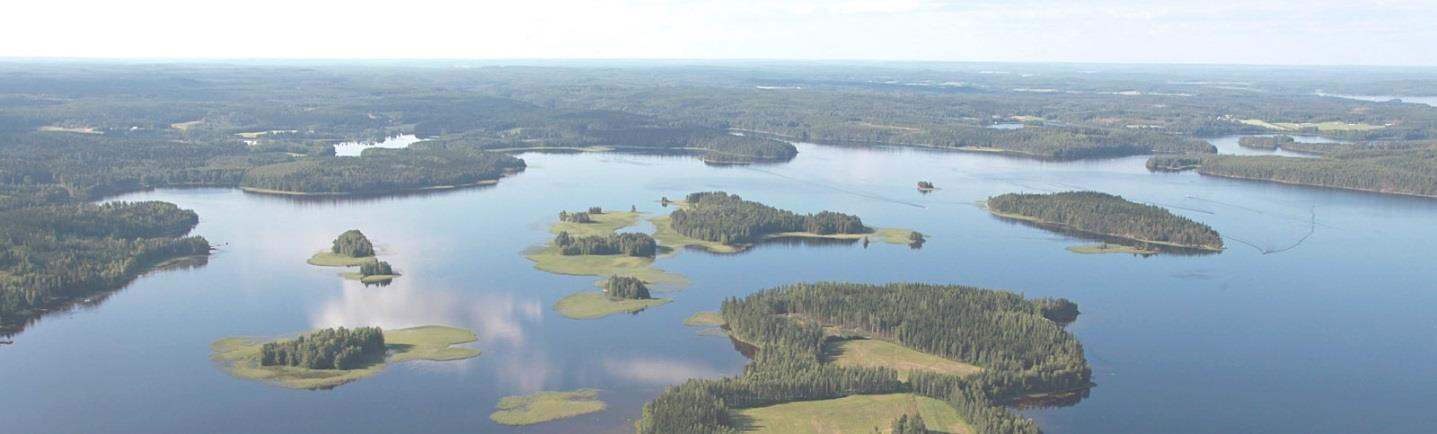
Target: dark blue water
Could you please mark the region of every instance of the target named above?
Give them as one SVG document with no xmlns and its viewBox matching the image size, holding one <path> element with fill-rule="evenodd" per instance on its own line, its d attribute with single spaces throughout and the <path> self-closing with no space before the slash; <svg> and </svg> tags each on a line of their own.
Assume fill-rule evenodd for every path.
<svg viewBox="0 0 1437 434">
<path fill-rule="evenodd" d="M 1075 407 L 1026 411 L 1052 433 L 1423 432 L 1437 425 L 1437 345 L 1431 313 L 1437 306 L 1437 267 L 1432 267 L 1437 201 L 1200 177 L 1194 174 L 1148 174 L 1141 158 L 1059 163 L 972 154 L 801 145 L 799 158 L 785 165 L 711 168 L 694 159 L 606 154 L 526 154 L 530 169 L 493 187 L 416 196 L 356 201 L 298 201 L 221 189 L 160 191 L 127 195 L 122 200 L 167 200 L 200 213 L 198 233 L 223 246 L 205 267 L 151 274 L 92 308 L 45 318 L 0 348 L 0 422 L 4 432 L 576 432 L 630 432 L 644 402 L 685 378 L 736 375 L 745 361 L 724 337 L 700 336 L 680 322 L 694 312 L 716 309 L 722 299 L 785 283 L 816 280 L 917 281 L 968 284 L 1073 299 L 1084 313 L 1071 328 L 1085 344 L 1098 386 Z M 780 207 L 806 212 L 828 209 L 858 214 L 871 226 L 911 227 L 931 235 L 921 251 L 887 244 L 823 246 L 769 245 L 728 257 L 690 251 L 658 262 L 660 267 L 688 275 L 694 282 L 670 303 L 640 313 L 591 321 L 566 320 L 549 306 L 572 291 L 592 290 L 593 278 L 560 276 L 536 271 L 520 252 L 551 237 L 545 229 L 559 210 L 599 206 L 662 212 L 654 200 L 703 190 L 724 190 Z M 382 374 L 328 391 L 296 391 L 230 377 L 210 363 L 209 343 L 233 335 L 271 336 L 336 325 L 399 327 L 439 323 L 475 329 L 483 356 L 460 362 L 409 362 L 392 366 Z M 1228 252 L 1204 256 L 1077 255 L 1064 248 L 1085 242 L 991 217 L 974 204 L 995 193 L 1096 189 L 1155 204 L 1212 225 L 1228 238 Z M 602 413 L 522 429 L 494 425 L 487 418 L 502 395 L 597 387 L 610 408 Z M 307 266 L 303 260 L 346 228 L 362 228 L 405 276 L 386 287 L 367 287 L 337 278 L 335 269 Z M 917 180 L 930 180 L 942 189 L 925 196 L 914 190 Z"/>
</svg>

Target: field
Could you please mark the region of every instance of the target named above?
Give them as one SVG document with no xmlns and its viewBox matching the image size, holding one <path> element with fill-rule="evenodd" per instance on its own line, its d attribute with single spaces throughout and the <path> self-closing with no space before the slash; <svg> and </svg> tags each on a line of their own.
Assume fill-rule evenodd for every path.
<svg viewBox="0 0 1437 434">
<path fill-rule="evenodd" d="M 1269 129 L 1285 131 L 1296 131 L 1310 128 L 1314 128 L 1320 131 L 1370 131 L 1385 128 L 1383 125 L 1378 125 L 1359 123 L 1347 123 L 1332 121 L 1315 123 L 1309 122 L 1300 123 L 1286 122 L 1269 122 L 1258 119 L 1248 119 L 1240 121 L 1244 124 L 1258 126 Z"/>
<path fill-rule="evenodd" d="M 505 425 L 529 425 L 598 412 L 606 409 L 606 403 L 597 399 L 598 389 L 580 389 L 568 392 L 546 391 L 528 395 L 503 397 L 497 406 L 497 410 L 490 415 L 490 419 L 497 423 Z"/>
<path fill-rule="evenodd" d="M 720 326 L 726 323 L 719 313 L 715 312 L 706 312 L 697 312 L 683 322 L 684 326 Z"/>
<path fill-rule="evenodd" d="M 870 434 L 877 427 L 881 433 L 888 433 L 891 422 L 902 415 L 916 413 L 922 416 L 930 433 L 967 434 L 974 432 L 954 409 L 941 400 L 910 394 L 887 394 L 883 395 L 858 395 L 829 400 L 794 402 L 734 411 L 731 415 L 744 432 L 766 434 L 822 433 L 827 434 Z"/>
<path fill-rule="evenodd" d="M 671 300 L 662 298 L 648 299 L 615 299 L 594 291 L 584 291 L 572 294 L 556 302 L 554 309 L 564 316 L 573 319 L 597 319 L 612 315 L 638 312 L 653 306 L 669 303 Z"/>
<path fill-rule="evenodd" d="M 284 366 L 260 366 L 259 361 L 261 348 L 265 342 L 273 341 L 247 337 L 233 337 L 222 339 L 211 344 L 212 358 L 228 373 L 237 378 L 262 381 L 288 388 L 303 389 L 327 389 L 379 374 L 388 364 L 414 360 L 449 361 L 465 359 L 480 356 L 480 350 L 469 348 L 454 348 L 450 346 L 477 341 L 477 335 L 468 330 L 439 326 L 424 326 L 412 328 L 383 331 L 389 352 L 385 360 L 357 369 L 342 370 L 324 369 L 312 369 Z"/>
<path fill-rule="evenodd" d="M 901 345 L 878 339 L 846 339 L 832 344 L 826 349 L 832 362 L 840 365 L 878 367 L 890 367 L 898 370 L 900 380 L 906 380 L 909 372 L 917 370 L 961 376 L 973 374 L 981 370 L 979 367 L 911 349 Z"/>
<path fill-rule="evenodd" d="M 327 251 L 322 251 L 314 254 L 307 262 L 311 265 L 333 267 L 348 267 L 359 266 L 376 260 L 375 256 L 359 257 L 351 257 L 337 254 Z"/>
<path fill-rule="evenodd" d="M 573 236 L 600 236 L 614 233 L 620 229 L 634 225 L 638 220 L 640 213 L 636 212 L 615 212 L 610 211 L 600 214 L 590 214 L 592 223 L 557 222 L 550 225 L 550 232 L 556 235 L 561 232 L 567 232 Z"/>
</svg>

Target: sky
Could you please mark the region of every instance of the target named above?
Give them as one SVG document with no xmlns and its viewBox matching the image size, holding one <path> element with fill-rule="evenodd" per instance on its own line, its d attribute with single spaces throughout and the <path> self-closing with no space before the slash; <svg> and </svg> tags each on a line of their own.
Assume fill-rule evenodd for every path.
<svg viewBox="0 0 1437 434">
<path fill-rule="evenodd" d="M 0 26 L 0 57 L 240 59 L 686 59 L 873 60 L 1136 63 L 1392 65 L 1437 65 L 1437 0 L 953 0 L 670 0 L 529 0 L 525 1 L 355 0 L 19 0 L 5 5 L 6 23 Z"/>
</svg>

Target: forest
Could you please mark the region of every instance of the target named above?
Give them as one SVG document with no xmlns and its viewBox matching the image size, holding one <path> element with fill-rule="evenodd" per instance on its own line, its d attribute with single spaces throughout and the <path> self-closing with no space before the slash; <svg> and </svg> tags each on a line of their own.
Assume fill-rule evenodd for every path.
<svg viewBox="0 0 1437 434">
<path fill-rule="evenodd" d="M 1295 138 L 1285 135 L 1278 135 L 1276 136 L 1247 136 L 1239 138 L 1239 145 L 1247 148 L 1271 150 L 1282 148 L 1286 148 L 1296 143 Z"/>
<path fill-rule="evenodd" d="M 633 299 L 650 299 L 651 297 L 649 290 L 642 280 L 631 276 L 612 276 L 605 281 L 604 290 L 608 296 L 616 298 Z"/>
<path fill-rule="evenodd" d="M 827 211 L 804 215 L 771 207 L 757 202 L 744 200 L 740 197 L 723 192 L 702 192 L 686 195 L 686 204 L 670 214 L 672 227 L 680 233 L 688 237 L 729 244 L 753 243 L 768 235 L 789 232 L 805 232 L 822 235 L 835 234 L 858 234 L 871 232 L 857 216 Z"/>
<path fill-rule="evenodd" d="M 364 151 L 362 157 L 317 157 L 252 168 L 246 173 L 239 185 L 252 191 L 321 194 L 373 194 L 437 188 L 468 186 L 487 181 L 494 181 L 505 175 L 524 170 L 524 161 L 506 154 L 478 151 L 424 150 L 402 150 L 371 148 Z"/>
<path fill-rule="evenodd" d="M 1429 197 L 1437 197 L 1437 147 L 1419 147 L 1414 149 L 1365 149 L 1334 153 L 1324 158 L 1297 158 L 1274 156 L 1207 156 L 1179 161 L 1157 156 L 1148 162 L 1148 168 L 1176 170 L 1196 169 L 1202 175 L 1226 177 L 1382 193 Z"/>
<path fill-rule="evenodd" d="M 332 243 L 331 252 L 336 254 L 354 258 L 360 258 L 374 256 L 375 252 L 372 242 L 358 229 L 352 229 L 346 231 L 336 238 Z"/>
<path fill-rule="evenodd" d="M 1041 224 L 1056 225 L 1066 229 L 1127 239 L 1139 242 L 1209 250 L 1222 250 L 1224 241 L 1211 227 L 1174 214 L 1164 208 L 1132 202 L 1118 196 L 1097 192 L 1083 191 L 1048 194 L 1026 194 L 1012 193 L 991 197 L 987 201 L 988 208 L 999 216 L 1031 220 Z"/>
<path fill-rule="evenodd" d="M 560 253 L 565 256 L 584 255 L 623 255 L 641 257 L 654 257 L 657 252 L 657 243 L 650 235 L 641 233 L 620 233 L 601 235 L 579 236 L 572 236 L 567 232 L 561 232 L 554 238 L 554 245 L 559 248 Z"/>
<path fill-rule="evenodd" d="M 341 370 L 361 368 L 371 362 L 382 359 L 386 351 L 385 339 L 382 330 L 377 327 L 361 327 L 350 329 L 339 327 L 312 332 L 293 339 L 264 343 L 261 349 L 260 366 L 289 366 L 310 369 L 337 369 Z"/>
<path fill-rule="evenodd" d="M 386 261 L 372 261 L 360 265 L 360 276 L 390 276 L 395 274 L 390 263 Z"/>
<path fill-rule="evenodd" d="M 195 213 L 165 202 L 112 202 L 103 204 L 82 203 L 62 205 L 49 205 L 0 210 L 0 335 L 16 331 L 43 312 L 74 301 L 119 288 L 140 274 L 165 261 L 181 257 L 209 254 L 210 245 L 204 238 L 184 236 L 199 222 Z"/>
<path fill-rule="evenodd" d="M 845 283 L 814 283 L 783 286 L 724 301 L 721 312 L 734 338 L 758 348 L 741 376 L 709 380 L 698 379 L 674 386 L 646 405 L 636 427 L 639 434 L 676 433 L 737 433 L 728 411 L 795 401 L 831 399 L 850 395 L 911 392 L 947 401 L 979 432 L 993 434 L 1041 432 L 1033 422 L 1004 408 L 1003 404 L 1023 395 L 1074 391 L 1090 387 L 1091 373 L 1078 341 L 1047 313 L 1067 314 L 1072 304 L 1065 300 L 1031 300 L 1014 293 L 960 286 L 901 283 L 880 285 Z M 913 371 L 906 382 L 899 381 L 895 369 L 839 366 L 824 362 L 823 344 L 828 338 L 824 325 L 862 331 L 914 349 L 982 367 L 983 371 L 966 377 Z"/>
</svg>

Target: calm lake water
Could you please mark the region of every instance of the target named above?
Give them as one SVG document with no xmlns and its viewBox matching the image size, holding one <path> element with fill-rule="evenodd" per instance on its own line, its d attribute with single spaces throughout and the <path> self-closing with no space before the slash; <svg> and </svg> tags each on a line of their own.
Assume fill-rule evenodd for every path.
<svg viewBox="0 0 1437 434">
<path fill-rule="evenodd" d="M 1316 95 L 1343 98 L 1375 102 L 1387 102 L 1395 99 L 1400 100 L 1405 103 L 1420 104 L 1437 107 L 1437 97 L 1392 96 L 1366 95 L 1345 95 L 1329 94 L 1318 92 Z"/>
<path fill-rule="evenodd" d="M 360 156 L 365 149 L 374 148 L 406 148 L 410 145 L 423 140 L 412 134 L 404 134 L 385 138 L 384 140 L 377 142 L 366 142 L 356 141 L 340 143 L 333 145 L 337 156 Z"/>
<path fill-rule="evenodd" d="M 414 196 L 346 201 L 299 201 L 226 189 L 168 190 L 130 194 L 118 200 L 169 200 L 200 213 L 198 232 L 221 246 L 205 267 L 150 274 L 95 307 L 43 319 L 0 348 L 0 417 L 6 432 L 333 432 L 492 432 L 505 433 L 630 432 L 644 402 L 683 379 L 738 374 L 745 361 L 724 337 L 702 336 L 680 323 L 694 312 L 716 309 L 723 299 L 786 283 L 822 280 L 944 282 L 1014 290 L 1033 296 L 1067 296 L 1084 312 L 1070 328 L 1084 342 L 1098 385 L 1086 399 L 1072 407 L 1026 410 L 1048 433 L 1423 432 L 1437 425 L 1437 349 L 1431 312 L 1437 308 L 1437 268 L 1431 265 L 1437 201 L 1201 177 L 1191 173 L 1148 173 L 1142 157 L 1080 162 L 1041 162 L 978 154 L 802 145 L 791 163 L 750 167 L 710 167 L 693 158 L 598 154 L 525 154 L 529 170 L 490 187 Z M 566 320 L 550 306 L 572 291 L 592 290 L 594 278 L 553 275 L 535 270 L 520 252 L 551 238 L 545 229 L 559 211 L 598 206 L 662 213 L 657 198 L 720 189 L 796 211 L 834 210 L 859 214 L 871 226 L 911 227 L 931 235 L 922 250 L 890 245 L 769 245 L 728 257 L 689 251 L 658 262 L 662 268 L 688 275 L 694 284 L 669 296 L 676 302 L 639 313 L 590 321 Z M 208 344 L 227 335 L 274 336 L 334 325 L 403 327 L 437 323 L 475 329 L 484 355 L 463 362 L 395 364 L 380 375 L 328 391 L 298 391 L 232 378 L 212 365 Z M 1082 241 L 993 218 L 974 203 L 1005 191 L 1049 192 L 1095 189 L 1159 205 L 1213 226 L 1228 238 L 1228 252 L 1203 256 L 1078 255 L 1064 249 Z M 492 424 L 487 417 L 502 395 L 596 387 L 610 406 L 602 413 L 519 429 Z M 350 227 L 363 229 L 404 276 L 388 287 L 368 287 L 336 277 L 337 269 L 306 266 L 306 258 Z M 942 189 L 925 195 L 914 190 L 916 180 L 930 180 Z"/>
<path fill-rule="evenodd" d="M 1219 154 L 1232 155 L 1269 155 L 1310 158 L 1317 156 L 1309 154 L 1278 149 L 1270 150 L 1244 147 L 1240 145 L 1240 138 L 1245 137 L 1269 137 L 1278 136 L 1278 134 L 1264 134 L 1260 135 L 1233 135 L 1207 139 L 1207 141 L 1215 146 Z M 1290 135 L 1296 142 L 1303 143 L 1348 143 L 1344 141 L 1319 136 L 1299 135 Z"/>
</svg>

